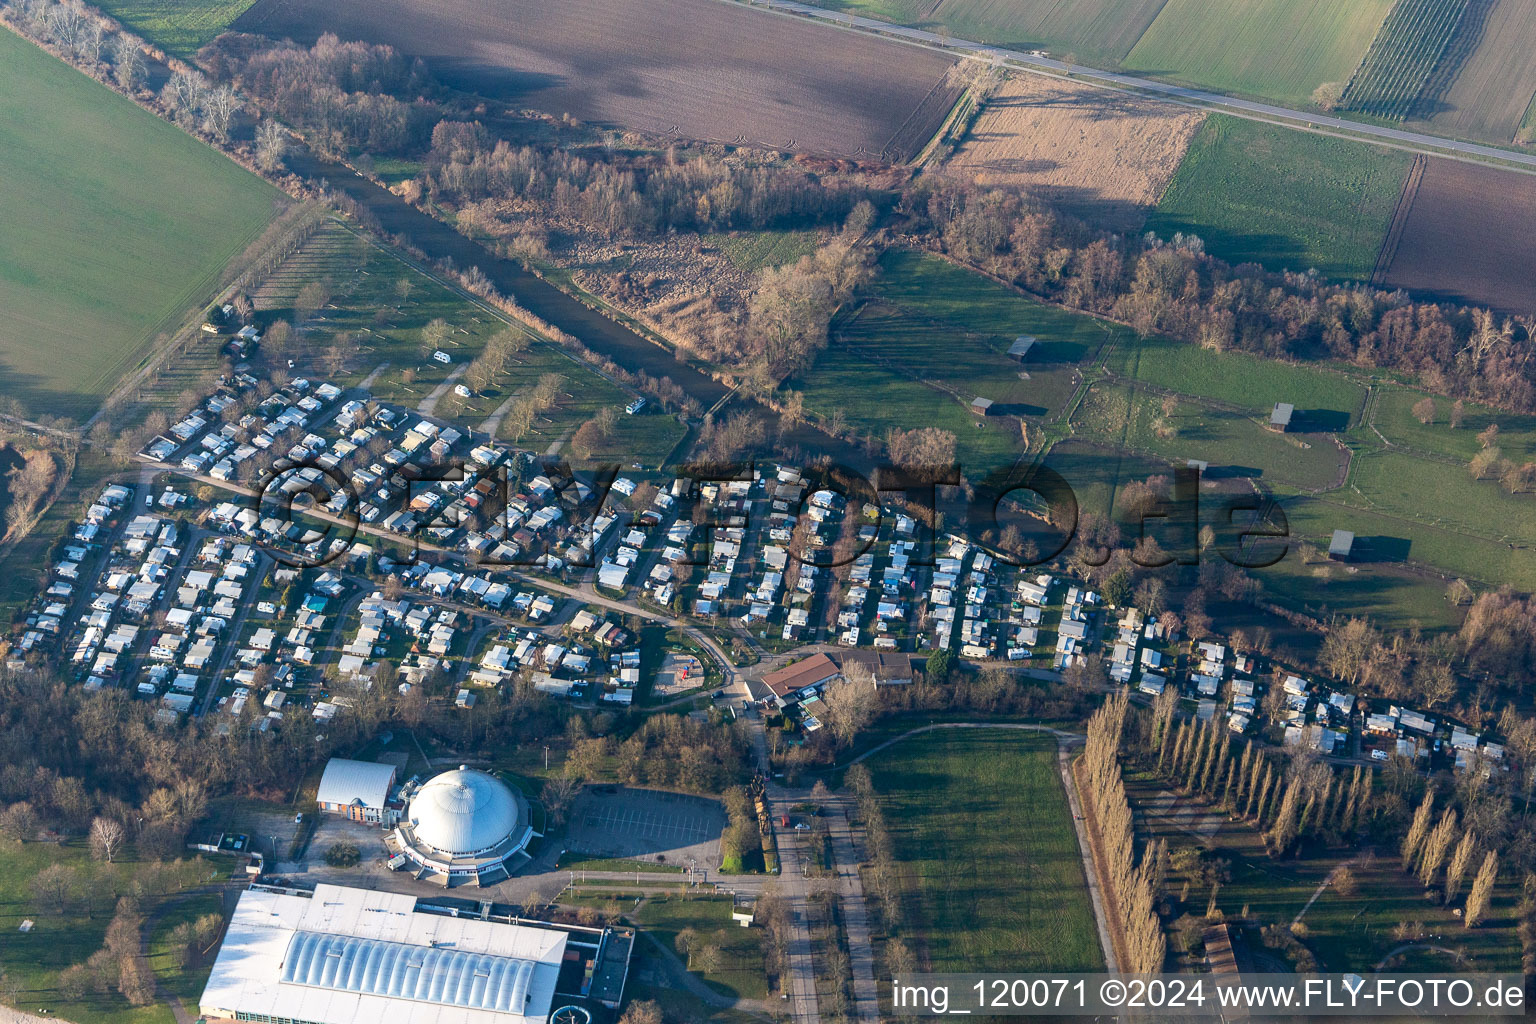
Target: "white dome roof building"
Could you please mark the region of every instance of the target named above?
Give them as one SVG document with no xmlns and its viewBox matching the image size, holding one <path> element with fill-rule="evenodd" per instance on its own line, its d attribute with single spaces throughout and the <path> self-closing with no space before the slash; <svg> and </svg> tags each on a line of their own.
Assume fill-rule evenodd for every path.
<svg viewBox="0 0 1536 1024">
<path fill-rule="evenodd" d="M 416 877 L 437 881 L 446 886 L 495 884 L 508 876 L 507 861 L 521 853 L 535 835 L 525 797 L 491 774 L 464 766 L 433 777 L 411 796 L 407 814 L 388 841 L 393 869 L 415 869 Z"/>
</svg>

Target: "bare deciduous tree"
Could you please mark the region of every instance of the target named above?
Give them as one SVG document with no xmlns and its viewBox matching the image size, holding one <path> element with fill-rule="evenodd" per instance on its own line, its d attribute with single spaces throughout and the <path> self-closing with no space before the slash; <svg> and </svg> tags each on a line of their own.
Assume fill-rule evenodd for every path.
<svg viewBox="0 0 1536 1024">
<path fill-rule="evenodd" d="M 114 818 L 99 815 L 93 821 L 90 831 L 90 839 L 93 855 L 108 863 L 112 863 L 119 849 L 126 838 L 126 831 L 122 823 Z"/>
</svg>

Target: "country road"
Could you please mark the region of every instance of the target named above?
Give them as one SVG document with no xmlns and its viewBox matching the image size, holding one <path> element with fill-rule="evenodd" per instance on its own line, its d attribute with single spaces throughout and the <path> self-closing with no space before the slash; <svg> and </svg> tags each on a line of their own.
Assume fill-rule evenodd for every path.
<svg viewBox="0 0 1536 1024">
<path fill-rule="evenodd" d="M 1010 69 L 1072 78 L 1119 90 L 1156 94 L 1173 103 L 1215 110 L 1250 119 L 1265 121 L 1319 134 L 1355 138 L 1362 142 L 1473 163 L 1499 163 L 1511 170 L 1536 175 L 1536 155 L 1491 146 L 1351 120 L 1317 112 L 1302 111 L 1116 72 L 1106 71 L 1006 47 L 939 35 L 932 31 L 889 23 L 858 15 L 823 9 L 792 0 L 723 0 L 794 17 L 809 18 L 850 31 L 892 38 L 922 47 L 975 57 Z"/>
</svg>

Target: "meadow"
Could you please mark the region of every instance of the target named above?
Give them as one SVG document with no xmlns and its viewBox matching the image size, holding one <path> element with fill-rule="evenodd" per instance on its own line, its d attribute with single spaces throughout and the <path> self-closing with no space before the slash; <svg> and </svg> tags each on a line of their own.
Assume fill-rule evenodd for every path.
<svg viewBox="0 0 1536 1024">
<path fill-rule="evenodd" d="M 76 1024 L 172 1024 L 174 1017 L 165 1003 L 132 1008 L 114 987 L 102 994 L 89 990 L 78 999 L 68 998 L 58 987 L 59 972 L 74 964 L 83 962 L 101 947 L 119 893 L 131 890 L 136 879 L 146 882 L 139 909 L 147 919 L 164 900 L 176 900 L 178 891 L 228 876 L 233 858 L 217 862 L 196 858 L 155 870 L 137 860 L 131 846 L 112 865 L 93 861 L 84 838 L 61 843 L 0 841 L 0 932 L 7 936 L 0 944 L 0 970 L 16 994 L 15 1002 L 29 1011 L 55 1014 Z M 63 910 L 34 891 L 31 881 L 42 869 L 58 863 L 76 872 L 77 880 Z M 159 974 L 164 967 L 165 948 L 150 945 L 150 964 Z M 18 930 L 25 919 L 34 922 L 31 930 L 23 934 Z M 174 989 L 185 996 L 191 987 L 183 982 Z M 195 904 L 202 913 L 218 909 Z"/>
<path fill-rule="evenodd" d="M 209 300 L 227 264 L 261 232 L 282 200 L 281 194 L 208 147 L 9 32 L 0 32 L 0 177 L 7 185 L 0 195 L 0 305 L 8 314 L 0 323 L 0 372 L 6 391 L 34 413 L 85 418 L 99 399 L 142 358 L 156 334 L 174 329 L 191 308 Z"/>
<path fill-rule="evenodd" d="M 867 761 L 895 845 L 904 891 L 905 934 L 923 967 L 937 972 L 992 971 L 1102 970 L 1103 963 L 1072 818 L 1058 771 L 1055 742 L 1050 737 L 1010 730 L 943 729 L 904 740 Z"/>
<path fill-rule="evenodd" d="M 701 945 L 714 945 L 720 950 L 719 964 L 711 972 L 698 972 L 705 984 L 720 994 L 747 999 L 763 999 L 767 993 L 759 931 L 741 927 L 731 919 L 732 899 L 728 897 L 702 898 L 652 898 L 643 902 L 632 917 L 657 942 L 674 953 L 677 935 L 686 928 L 694 929 Z"/>
<path fill-rule="evenodd" d="M 1269 484 L 1280 482 L 1303 488 L 1333 487 L 1342 478 L 1346 453 L 1326 439 L 1314 437 L 1306 442 L 1267 430 L 1257 417 L 1209 406 L 1194 400 L 1179 401 L 1173 413 L 1165 418 L 1174 433 L 1160 435 L 1153 425 L 1162 416 L 1161 397 L 1124 386 L 1095 384 L 1073 416 L 1076 436 L 1096 437 L 1168 459 L 1174 465 L 1193 458 L 1210 464 L 1208 476 L 1239 476 Z"/>
<path fill-rule="evenodd" d="M 1324 83 L 1345 83 L 1359 62 L 1393 3 L 1389 0 L 1359 0 L 1344 4 L 1323 0 L 1250 0 L 1236 5 L 1225 0 L 1169 0 L 1124 61 L 1124 68 L 1216 91 L 1267 98 L 1297 107 L 1311 104 L 1313 92 Z"/>
<path fill-rule="evenodd" d="M 1219 352 L 1163 338 L 1151 337 L 1116 346 L 1105 363 L 1114 373 L 1159 388 L 1229 404 L 1256 413 L 1269 414 L 1277 402 L 1288 402 L 1303 412 L 1311 412 L 1313 420 L 1338 431 L 1358 418 L 1365 400 L 1365 389 L 1341 373 L 1309 365 L 1268 360 L 1241 352 Z"/>
<path fill-rule="evenodd" d="M 1179 231 L 1200 235 L 1208 251 L 1234 264 L 1254 262 L 1273 270 L 1315 270 L 1334 278 L 1369 280 L 1389 227 L 1412 158 L 1408 154 L 1223 115 L 1211 115 L 1197 133 L 1179 170 L 1145 227 L 1166 238 Z"/>
<path fill-rule="evenodd" d="M 760 231 L 710 234 L 703 237 L 704 244 L 720 248 L 734 267 L 745 272 L 754 272 L 795 262 L 803 256 L 813 252 L 822 236 L 821 232 L 813 230 L 768 230 Z"/>
<path fill-rule="evenodd" d="M 1476 435 L 1495 423 L 1500 428 L 1496 443 L 1510 460 L 1523 462 L 1536 457 L 1536 416 L 1516 414 L 1466 402 L 1460 427 L 1450 427 L 1453 400 L 1402 387 L 1387 387 L 1379 390 L 1372 410 L 1371 423 L 1393 444 L 1463 462 L 1469 461 L 1482 447 Z M 1429 423 L 1420 423 L 1412 408 L 1427 396 L 1434 404 L 1434 416 Z"/>
<path fill-rule="evenodd" d="M 177 57 L 189 59 L 204 45 L 226 30 L 252 4 L 253 0 L 101 0 L 97 4 L 103 11 L 121 22 L 132 31 Z"/>
<path fill-rule="evenodd" d="M 819 7 L 931 30 L 947 30 L 953 37 L 1017 48 L 1045 47 L 1097 62 L 1112 63 L 1124 58 L 1156 16 L 1164 0 L 1088 0 L 1067 4 L 1051 0 L 917 0 L 813 0 Z"/>
</svg>

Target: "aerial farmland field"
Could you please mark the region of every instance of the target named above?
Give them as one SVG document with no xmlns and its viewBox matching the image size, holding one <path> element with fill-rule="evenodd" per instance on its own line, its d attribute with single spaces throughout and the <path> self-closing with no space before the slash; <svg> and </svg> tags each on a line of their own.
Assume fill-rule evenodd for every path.
<svg viewBox="0 0 1536 1024">
<path fill-rule="evenodd" d="M 1125 56 L 1158 13 L 1165 0 L 1078 0 L 1069 4 L 1055 0 L 814 0 L 818 6 L 931 30 L 947 30 L 953 37 L 1017 48 L 1045 47 L 1097 62 L 1115 63 Z"/>
<path fill-rule="evenodd" d="M 1384 283 L 1431 295 L 1452 298 L 1520 313 L 1536 313 L 1536 281 L 1529 270 L 1536 261 L 1536 237 L 1521 225 L 1529 225 L 1536 216 L 1536 177 L 1482 166 L 1430 157 L 1413 196 L 1405 196 L 1398 215 L 1405 220 L 1394 232 L 1395 251 L 1384 255 Z"/>
<path fill-rule="evenodd" d="M 1232 263 L 1255 262 L 1271 269 L 1311 269 L 1339 278 L 1369 279 L 1390 225 L 1411 160 L 1409 154 L 1217 114 L 1210 116 L 1194 139 L 1184 161 L 1147 226 L 1167 238 L 1177 231 L 1192 232 L 1203 238 L 1208 251 Z"/>
<path fill-rule="evenodd" d="M 253 0 L 100 0 L 97 6 L 136 33 L 174 56 L 189 59 L 204 45 L 228 28 L 251 4 Z"/>
<path fill-rule="evenodd" d="M 1123 62 L 1127 69 L 1214 90 L 1261 97 L 1303 107 L 1311 102 L 1313 92 L 1323 83 L 1345 83 L 1362 57 L 1392 4 L 1390 0 L 1354 0 L 1348 4 L 1328 0 L 1246 0 L 1241 4 L 1222 0 L 1170 0 Z"/>
<path fill-rule="evenodd" d="M 0 309 L 0 374 L 8 391 L 34 412 L 81 417 L 137 359 L 157 333 L 169 329 L 194 305 L 206 300 L 228 261 L 244 249 L 272 218 L 280 193 L 211 149 L 5 30 L 0 38 L 0 182 Z"/>
<path fill-rule="evenodd" d="M 1486 5 L 1475 4 L 1467 16 L 1482 15 L 1477 46 L 1463 62 L 1449 88 L 1436 97 L 1428 125 L 1434 130 L 1468 135 L 1507 144 L 1515 135 L 1536 91 L 1536 16 L 1536 5 L 1522 0 L 1493 0 L 1491 10 L 1479 10 Z"/>
<path fill-rule="evenodd" d="M 796 19 L 710 0 L 575 0 L 559 5 L 512 0 L 493 10 L 471 0 L 367 0 L 340 6 L 313 0 L 260 0 L 234 26 L 239 30 L 311 42 L 323 32 L 390 45 L 424 60 L 446 83 L 520 107 L 658 134 L 770 149 L 899 161 L 916 153 L 937 128 L 961 89 L 945 75 L 953 62 L 939 53 L 884 40 L 834 31 Z"/>
<path fill-rule="evenodd" d="M 1090 221 L 1123 231 L 1139 230 L 1149 210 L 1158 204 L 1205 115 L 1200 111 L 1068 81 L 1027 74 L 1012 78 L 989 100 L 949 164 L 950 170 L 982 185 L 1025 189 Z"/>
<path fill-rule="evenodd" d="M 1342 104 L 1345 108 L 1400 121 L 1414 111 L 1431 76 L 1446 54 L 1468 10 L 1468 0 L 1398 0 L 1386 18 L 1343 93 Z"/>
</svg>

